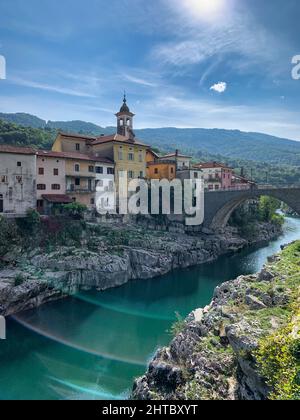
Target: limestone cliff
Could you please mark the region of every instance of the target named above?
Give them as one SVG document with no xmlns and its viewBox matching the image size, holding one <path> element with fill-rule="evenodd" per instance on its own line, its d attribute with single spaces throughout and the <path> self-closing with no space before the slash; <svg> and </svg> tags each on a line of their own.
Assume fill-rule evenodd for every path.
<svg viewBox="0 0 300 420">
<path fill-rule="evenodd" d="M 300 399 L 300 268 L 300 242 L 296 242 L 283 250 L 280 255 L 269 258 L 268 263 L 258 275 L 242 276 L 233 281 L 225 283 L 216 289 L 213 300 L 207 308 L 195 310 L 184 322 L 178 322 L 174 327 L 176 335 L 168 348 L 160 349 L 151 362 L 145 376 L 136 380 L 132 395 L 133 399 L 154 400 L 160 399 L 181 400 L 197 399 L 212 400 L 235 400 Z"/>
<path fill-rule="evenodd" d="M 229 227 L 220 233 L 207 232 L 192 236 L 177 232 L 151 231 L 135 226 L 102 227 L 97 225 L 91 225 L 85 233 L 79 246 L 52 246 L 48 248 L 37 248 L 27 251 L 17 248 L 1 258 L 6 266 L 0 272 L 0 315 L 10 315 L 21 311 L 38 307 L 44 303 L 71 295 L 81 290 L 88 290 L 93 288 L 101 290 L 120 286 L 133 279 L 147 279 L 165 274 L 176 268 L 184 268 L 212 261 L 224 254 L 236 252 L 255 242 L 267 241 L 280 234 L 281 228 L 268 224 L 259 224 L 259 236 L 252 242 L 240 237 L 235 229 Z"/>
</svg>

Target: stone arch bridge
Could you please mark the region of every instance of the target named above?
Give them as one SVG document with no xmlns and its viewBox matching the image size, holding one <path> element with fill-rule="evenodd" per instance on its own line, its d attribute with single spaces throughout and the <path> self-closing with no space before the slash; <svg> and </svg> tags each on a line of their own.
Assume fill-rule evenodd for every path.
<svg viewBox="0 0 300 420">
<path fill-rule="evenodd" d="M 255 199 L 264 196 L 271 196 L 285 203 L 293 210 L 300 215 L 300 186 L 280 186 L 276 187 L 259 185 L 248 190 L 226 190 L 214 191 L 205 193 L 205 215 L 204 226 L 211 229 L 224 228 L 227 224 L 232 213 L 236 209 L 245 202 L 250 199 Z"/>
</svg>

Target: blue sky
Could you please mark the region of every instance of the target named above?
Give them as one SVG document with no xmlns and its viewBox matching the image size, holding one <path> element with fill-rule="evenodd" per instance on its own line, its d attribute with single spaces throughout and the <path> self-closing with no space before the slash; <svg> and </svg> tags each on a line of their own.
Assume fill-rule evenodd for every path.
<svg viewBox="0 0 300 420">
<path fill-rule="evenodd" d="M 136 115 L 136 127 L 161 127 L 165 126 L 223 128 L 264 132 L 284 137 L 300 140 L 300 81 L 291 79 L 292 57 L 300 53 L 300 34 L 299 30 L 300 2 L 295 0 L 174 0 L 76 0 L 0 0 L 0 55 L 5 56 L 7 63 L 7 80 L 0 80 L 0 112 L 29 112 L 45 119 L 58 120 L 82 119 L 106 126 L 115 124 L 114 113 L 120 105 L 123 91 L 127 91 L 129 104 Z"/>
</svg>

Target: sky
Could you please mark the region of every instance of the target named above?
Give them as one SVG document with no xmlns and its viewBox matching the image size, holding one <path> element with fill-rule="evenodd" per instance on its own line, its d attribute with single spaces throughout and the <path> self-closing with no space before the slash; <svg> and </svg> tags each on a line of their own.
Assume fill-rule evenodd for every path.
<svg viewBox="0 0 300 420">
<path fill-rule="evenodd" d="M 6 59 L 6 80 L 0 80 L 0 112 L 27 112 L 48 120 L 83 120 L 103 126 L 115 125 L 114 114 L 120 107 L 124 90 L 127 94 L 129 107 L 136 113 L 135 128 L 182 127 L 222 128 L 267 133 L 300 141 L 300 80 L 292 79 L 292 57 L 300 54 L 300 33 L 299 28 L 300 0 L 84 0 L 0 0 L 0 55 Z"/>
</svg>

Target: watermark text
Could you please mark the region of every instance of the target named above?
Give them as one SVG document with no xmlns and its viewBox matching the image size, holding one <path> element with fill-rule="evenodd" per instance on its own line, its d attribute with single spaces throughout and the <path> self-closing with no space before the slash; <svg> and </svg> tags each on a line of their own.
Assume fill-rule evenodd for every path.
<svg viewBox="0 0 300 420">
<path fill-rule="evenodd" d="M 0 55 L 0 80 L 5 80 L 6 78 L 6 60 L 4 56 Z"/>
<path fill-rule="evenodd" d="M 292 59 L 292 63 L 294 66 L 292 70 L 292 78 L 295 80 L 300 80 L 300 55 L 295 55 Z"/>
</svg>

